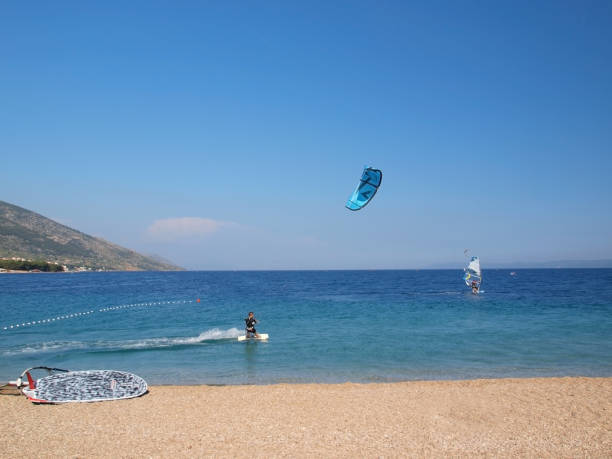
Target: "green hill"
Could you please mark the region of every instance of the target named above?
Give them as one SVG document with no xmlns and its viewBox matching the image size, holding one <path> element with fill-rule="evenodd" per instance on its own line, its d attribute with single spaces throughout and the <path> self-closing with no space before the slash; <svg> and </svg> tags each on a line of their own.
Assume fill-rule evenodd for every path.
<svg viewBox="0 0 612 459">
<path fill-rule="evenodd" d="M 5 202 L 0 200 L 0 258 L 18 257 L 33 260 L 42 260 L 54 262 L 70 266 L 80 266 L 96 269 L 117 270 L 183 270 L 169 263 L 160 261 L 101 239 L 83 233 L 56 222 L 39 214 Z"/>
</svg>

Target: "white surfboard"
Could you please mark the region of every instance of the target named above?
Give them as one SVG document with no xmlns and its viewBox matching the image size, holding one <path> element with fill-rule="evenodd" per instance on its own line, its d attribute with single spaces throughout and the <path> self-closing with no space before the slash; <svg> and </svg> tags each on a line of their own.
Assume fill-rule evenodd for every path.
<svg viewBox="0 0 612 459">
<path fill-rule="evenodd" d="M 255 340 L 267 340 L 269 336 L 268 334 L 259 333 L 259 338 L 252 337 L 248 338 L 247 339 L 246 335 L 242 335 L 238 337 L 238 341 Z"/>
</svg>

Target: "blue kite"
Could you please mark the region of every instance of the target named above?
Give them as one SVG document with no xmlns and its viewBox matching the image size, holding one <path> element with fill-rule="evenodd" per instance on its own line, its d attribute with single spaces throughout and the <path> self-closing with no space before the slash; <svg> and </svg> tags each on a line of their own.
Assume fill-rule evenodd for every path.
<svg viewBox="0 0 612 459">
<path fill-rule="evenodd" d="M 346 208 L 352 211 L 358 211 L 367 205 L 373 198 L 381 184 L 382 180 L 382 171 L 369 167 L 365 167 L 360 182 L 358 186 L 348 200 L 346 204 Z"/>
</svg>

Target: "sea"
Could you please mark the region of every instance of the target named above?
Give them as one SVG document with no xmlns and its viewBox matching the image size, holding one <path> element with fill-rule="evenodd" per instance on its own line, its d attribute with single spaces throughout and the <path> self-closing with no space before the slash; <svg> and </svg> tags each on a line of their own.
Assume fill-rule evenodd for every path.
<svg viewBox="0 0 612 459">
<path fill-rule="evenodd" d="M 123 370 L 138 374 L 150 384 L 240 384 L 378 382 L 487 378 L 573 376 L 612 376 L 612 269 L 564 269 L 504 270 L 485 270 L 481 294 L 475 296 L 463 282 L 461 270 L 265 271 L 211 272 L 124 272 L 12 274 L 0 274 L 0 381 L 15 380 L 27 367 L 46 366 L 74 370 L 99 369 Z M 251 310 L 258 320 L 257 331 L 269 334 L 269 340 L 240 342 L 236 338 L 244 332 L 244 319 Z"/>
</svg>

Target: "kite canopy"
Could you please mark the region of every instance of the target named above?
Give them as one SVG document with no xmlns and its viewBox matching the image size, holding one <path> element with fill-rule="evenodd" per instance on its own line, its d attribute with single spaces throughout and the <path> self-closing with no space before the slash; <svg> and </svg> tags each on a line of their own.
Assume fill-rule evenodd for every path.
<svg viewBox="0 0 612 459">
<path fill-rule="evenodd" d="M 366 167 L 363 172 L 360 182 L 358 186 L 348 200 L 345 207 L 353 211 L 358 211 L 367 205 L 375 195 L 382 181 L 382 171 L 370 167 Z"/>
</svg>

